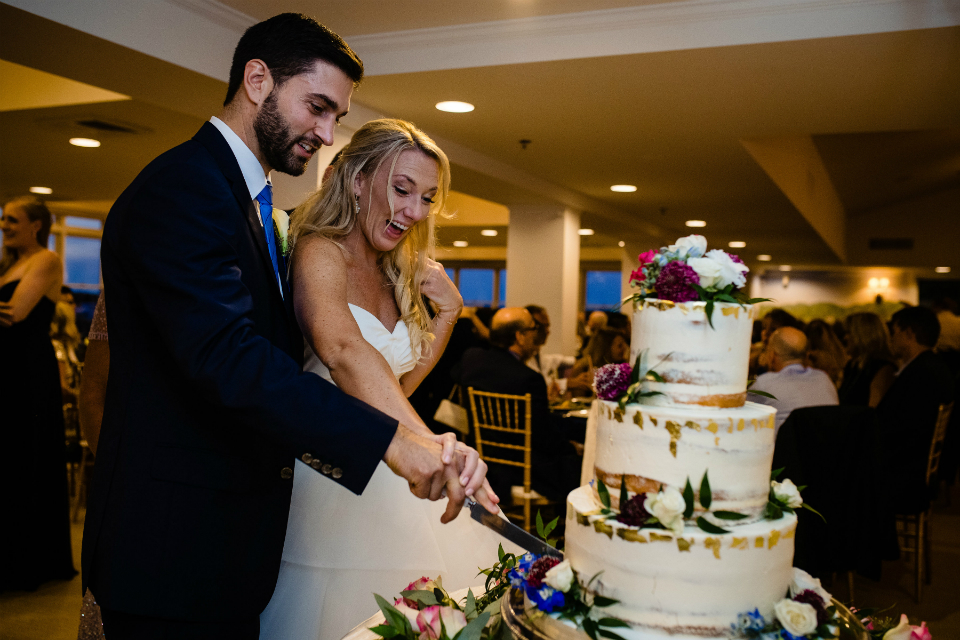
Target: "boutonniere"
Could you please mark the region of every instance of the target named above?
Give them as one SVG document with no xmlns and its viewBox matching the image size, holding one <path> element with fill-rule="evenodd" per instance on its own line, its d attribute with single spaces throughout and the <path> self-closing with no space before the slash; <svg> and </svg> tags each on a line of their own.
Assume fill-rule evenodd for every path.
<svg viewBox="0 0 960 640">
<path fill-rule="evenodd" d="M 288 235 L 290 219 L 289 215 L 283 209 L 273 208 L 272 213 L 274 224 L 274 228 L 281 251 L 284 256 L 288 255 L 289 249 Z"/>
</svg>

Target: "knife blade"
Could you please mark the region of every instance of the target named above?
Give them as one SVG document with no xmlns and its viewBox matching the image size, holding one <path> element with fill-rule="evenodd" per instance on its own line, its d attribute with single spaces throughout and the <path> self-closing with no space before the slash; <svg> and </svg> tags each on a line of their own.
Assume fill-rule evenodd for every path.
<svg viewBox="0 0 960 640">
<path fill-rule="evenodd" d="M 483 506 L 472 500 L 466 500 L 472 518 L 518 546 L 537 555 L 547 555 L 562 558 L 564 554 L 560 551 L 507 520 L 489 512 Z"/>
</svg>

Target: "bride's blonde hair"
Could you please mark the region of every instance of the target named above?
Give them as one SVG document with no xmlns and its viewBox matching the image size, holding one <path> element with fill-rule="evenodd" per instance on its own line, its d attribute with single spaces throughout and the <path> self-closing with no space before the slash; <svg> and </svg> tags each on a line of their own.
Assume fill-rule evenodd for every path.
<svg viewBox="0 0 960 640">
<path fill-rule="evenodd" d="M 356 177 L 361 173 L 369 178 L 371 201 L 373 193 L 374 177 L 383 165 L 390 167 L 387 179 L 387 197 L 393 218 L 393 197 L 389 191 L 396 162 L 403 151 L 417 150 L 436 161 L 438 169 L 438 192 L 430 209 L 430 215 L 442 214 L 449 191 L 450 169 L 447 157 L 434 141 L 411 123 L 395 119 L 372 120 L 358 129 L 334 165 L 334 172 L 322 186 L 293 212 L 290 225 L 291 255 L 300 240 L 315 234 L 336 242 L 349 234 L 357 223 L 358 215 L 355 194 Z M 430 315 L 421 293 L 420 283 L 424 279 L 430 230 L 427 219 L 412 227 L 394 249 L 381 255 L 378 263 L 394 289 L 394 295 L 403 321 L 407 325 L 415 357 L 419 359 L 435 336 L 430 331 Z"/>
</svg>

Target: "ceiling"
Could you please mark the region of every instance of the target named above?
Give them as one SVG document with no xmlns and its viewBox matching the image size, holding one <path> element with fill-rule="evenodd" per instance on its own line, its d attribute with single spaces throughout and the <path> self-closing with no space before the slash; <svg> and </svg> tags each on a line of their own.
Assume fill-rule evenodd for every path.
<svg viewBox="0 0 960 640">
<path fill-rule="evenodd" d="M 503 205 L 551 203 L 581 211 L 582 225 L 598 232 L 582 240 L 585 247 L 652 247 L 688 233 L 684 220 L 705 220 L 712 247 L 741 239 L 748 265 L 764 252 L 778 262 L 799 265 L 891 265 L 931 270 L 934 265 L 960 266 L 951 237 L 960 240 L 960 31 L 960 10 L 948 26 L 817 37 L 770 37 L 761 0 L 737 28 L 698 31 L 676 27 L 685 45 L 658 46 L 598 30 L 595 39 L 545 55 L 536 38 L 565 37 L 572 25 L 656 15 L 658 33 L 707 5 L 728 9 L 731 0 L 640 1 L 636 0 L 495 0 L 452 4 L 449 0 L 321 2 L 317 0 L 162 0 L 170 10 L 241 26 L 290 9 L 315 15 L 350 42 L 368 63 L 368 76 L 354 96 L 354 110 L 410 119 L 437 139 L 452 157 L 454 189 L 464 195 L 460 218 L 440 228 L 440 244 L 466 238 L 474 246 L 504 246 L 508 230 L 501 218 L 470 217 L 472 197 Z M 118 95 L 112 100 L 0 111 L 0 196 L 16 195 L 39 183 L 55 187 L 53 200 L 110 202 L 152 157 L 192 135 L 201 121 L 217 112 L 224 86 L 222 79 L 185 67 L 182 48 L 149 48 L 150 16 L 132 10 L 91 26 L 65 8 L 36 10 L 22 0 L 0 5 L 0 24 L 7 24 L 0 42 L 0 94 L 23 89 L 5 70 L 2 60 Z M 744 142 L 790 139 L 808 139 L 838 204 L 832 226 L 823 224 L 824 211 L 811 210 L 749 153 Z M 68 146 L 65 138 L 83 133 L 81 121 L 98 120 L 128 127 L 132 132 L 99 132 L 104 146 L 94 150 Z M 865 237 L 906 235 L 916 236 L 913 250 L 870 254 Z M 498 33 L 532 32 L 530 47 L 500 51 Z M 462 36 L 464 49 L 489 47 L 444 66 L 444 46 Z M 799 13 L 784 23 L 808 21 L 807 33 L 829 33 L 829 19 Z M 437 112 L 434 103 L 454 98 L 477 106 L 470 114 Z M 385 59 L 404 60 L 407 70 L 385 72 Z M 124 41 L 122 34 L 140 29 L 144 46 Z M 610 184 L 636 184 L 636 193 L 612 193 Z M 478 236 L 480 225 L 500 230 L 496 238 Z M 388 56 L 397 41 L 414 50 Z M 111 0 L 105 4 L 134 7 L 135 0 Z M 603 55 L 609 42 L 616 41 L 616 55 Z"/>
</svg>

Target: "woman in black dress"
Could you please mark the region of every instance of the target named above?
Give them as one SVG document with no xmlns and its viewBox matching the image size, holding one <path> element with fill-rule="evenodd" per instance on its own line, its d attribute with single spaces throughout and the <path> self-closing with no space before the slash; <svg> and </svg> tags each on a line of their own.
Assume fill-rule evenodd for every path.
<svg viewBox="0 0 960 640">
<path fill-rule="evenodd" d="M 846 320 L 847 340 L 847 351 L 850 357 L 844 370 L 842 383 L 838 392 L 840 404 L 876 407 L 894 380 L 896 368 L 890 348 L 888 331 L 881 318 L 872 312 L 851 314 Z"/>
<path fill-rule="evenodd" d="M 65 456 L 65 442 L 59 369 L 49 335 L 50 323 L 62 282 L 62 263 L 55 253 L 46 249 L 51 223 L 51 214 L 42 202 L 33 197 L 20 197 L 4 203 L 0 229 L 4 235 L 0 262 L 0 385 L 3 401 L 0 405 L 0 426 L 6 454 L 0 469 L 0 483 L 5 495 L 4 524 L 0 530 L 0 590 L 32 590 L 50 579 L 69 579 L 76 575 L 72 561 Z"/>
</svg>

